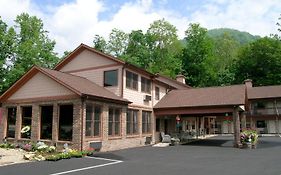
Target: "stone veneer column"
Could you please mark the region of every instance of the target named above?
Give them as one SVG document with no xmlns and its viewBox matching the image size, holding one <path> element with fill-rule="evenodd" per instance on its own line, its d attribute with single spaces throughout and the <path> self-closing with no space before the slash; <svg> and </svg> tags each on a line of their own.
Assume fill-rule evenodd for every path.
<svg viewBox="0 0 281 175">
<path fill-rule="evenodd" d="M 40 127 L 41 123 L 40 122 L 40 118 L 39 105 L 34 104 L 33 106 L 32 104 L 32 114 L 31 129 L 31 139 L 34 143 L 35 142 L 40 139 Z"/>
<path fill-rule="evenodd" d="M 242 113 L 241 123 L 242 129 L 246 129 L 246 114 L 244 113 Z"/>
<path fill-rule="evenodd" d="M 151 114 L 151 121 L 152 119 L 151 123 L 152 121 L 151 125 L 153 126 L 151 126 L 152 132 L 152 143 L 154 144 L 155 143 L 156 129 L 156 115 L 155 117 L 153 110 Z"/>
<path fill-rule="evenodd" d="M 106 104 L 104 104 L 102 108 L 102 140 L 107 141 L 108 139 L 108 118 L 109 106 Z"/>
<path fill-rule="evenodd" d="M 126 137 L 126 132 L 127 132 L 126 130 L 127 126 L 126 128 L 127 122 L 126 121 L 126 117 L 127 113 L 126 115 L 127 109 L 126 107 L 122 107 L 121 114 L 121 135 L 122 139 L 125 139 Z"/>
<path fill-rule="evenodd" d="M 8 118 L 7 113 L 8 115 L 7 109 L 8 108 L 4 107 L 2 109 L 2 121 L 0 123 L 0 127 L 1 125 L 0 130 L 0 140 L 1 138 L 0 142 L 2 142 L 2 141 L 7 135 L 7 116 Z"/>
<path fill-rule="evenodd" d="M 15 135 L 15 139 L 16 141 L 21 138 L 21 132 L 22 118 L 22 111 L 20 106 L 18 105 L 17 104 L 17 108 L 16 121 Z"/>
<path fill-rule="evenodd" d="M 81 148 L 81 144 L 82 136 L 81 138 L 82 131 L 81 127 L 82 123 L 81 119 L 82 113 L 84 106 L 83 107 L 81 101 L 75 101 L 73 104 L 73 126 L 72 137 L 73 147 L 80 150 Z"/>
<path fill-rule="evenodd" d="M 53 144 L 57 143 L 58 139 L 58 123 L 59 121 L 58 119 L 59 115 L 58 117 L 59 113 L 58 114 L 59 110 L 59 107 L 57 103 L 55 102 L 53 105 L 53 114 L 52 129 L 52 140 Z"/>
<path fill-rule="evenodd" d="M 237 106 L 235 106 L 233 110 L 233 116 L 234 132 L 234 147 L 240 147 L 241 144 L 240 139 L 240 126 L 239 111 L 239 107 Z"/>
</svg>

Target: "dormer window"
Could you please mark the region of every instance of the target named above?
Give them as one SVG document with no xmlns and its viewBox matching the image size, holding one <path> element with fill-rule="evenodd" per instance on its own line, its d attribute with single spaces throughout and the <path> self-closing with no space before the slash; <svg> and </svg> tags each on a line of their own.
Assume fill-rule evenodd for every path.
<svg viewBox="0 0 281 175">
<path fill-rule="evenodd" d="M 118 84 L 118 70 L 111 70 L 109 71 L 104 71 L 104 87 L 115 86 L 119 85 Z"/>
</svg>

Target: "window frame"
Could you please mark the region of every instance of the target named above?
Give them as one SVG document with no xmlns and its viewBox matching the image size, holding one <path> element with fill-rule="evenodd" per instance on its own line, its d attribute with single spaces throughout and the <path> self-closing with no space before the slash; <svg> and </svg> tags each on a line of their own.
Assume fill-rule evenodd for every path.
<svg viewBox="0 0 281 175">
<path fill-rule="evenodd" d="M 102 111 L 102 107 L 100 105 L 90 104 L 86 104 L 86 110 L 85 127 L 85 137 L 90 138 L 96 138 L 101 137 L 101 133 Z M 90 135 L 87 135 L 87 122 L 90 122 Z M 88 111 L 87 113 L 88 107 L 92 108 L 91 109 L 90 119 L 87 119 Z M 99 120 L 97 120 L 96 112 L 98 108 L 99 110 Z M 95 133 L 96 126 L 97 123 L 98 125 L 98 135 L 96 131 Z"/>
<path fill-rule="evenodd" d="M 129 135 L 135 135 L 139 134 L 139 110 L 133 109 L 127 109 L 126 122 L 126 134 Z M 136 115 L 136 120 L 134 120 L 134 119 Z M 131 120 L 128 120 L 129 119 Z M 129 128 L 131 129 L 128 129 Z"/>
<path fill-rule="evenodd" d="M 157 86 L 155 86 L 155 100 L 160 100 L 160 88 Z"/>
<path fill-rule="evenodd" d="M 111 137 L 120 137 L 121 135 L 121 121 L 122 123 L 121 115 L 122 111 L 121 108 L 111 107 L 109 107 L 108 112 L 108 136 Z M 112 116 L 112 122 L 110 119 L 110 110 L 112 110 L 113 111 Z M 117 117 L 117 110 L 119 114 L 118 116 L 119 118 L 118 122 L 116 119 Z M 118 133 L 116 133 L 116 127 L 120 128 L 118 129 Z M 111 132 L 110 130 L 111 127 Z"/>
<path fill-rule="evenodd" d="M 145 77 L 141 76 L 141 92 L 149 94 L 151 94 L 151 88 L 152 84 L 151 80 Z"/>
<path fill-rule="evenodd" d="M 138 91 L 138 82 L 139 78 L 138 74 L 132 72 L 128 70 L 126 70 L 126 88 L 131 89 L 137 91 Z M 129 79 L 129 83 L 128 81 Z M 135 88 L 134 86 L 135 84 Z"/>
<path fill-rule="evenodd" d="M 113 69 L 115 70 L 108 70 L 104 71 L 103 78 L 103 86 L 106 87 L 114 87 L 118 86 L 118 69 Z M 106 73 L 108 73 L 109 72 L 116 72 L 116 84 L 110 85 L 106 85 L 106 82 L 105 84 L 106 81 L 105 82 L 106 79 Z"/>
<path fill-rule="evenodd" d="M 142 133 L 145 134 L 151 134 L 152 132 L 152 112 L 150 111 L 142 111 Z"/>
</svg>

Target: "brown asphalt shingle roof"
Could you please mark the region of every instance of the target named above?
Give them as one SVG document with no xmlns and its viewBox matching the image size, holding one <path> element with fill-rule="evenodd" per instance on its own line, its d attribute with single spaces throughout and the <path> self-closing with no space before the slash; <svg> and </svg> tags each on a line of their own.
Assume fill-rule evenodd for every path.
<svg viewBox="0 0 281 175">
<path fill-rule="evenodd" d="M 245 104 L 245 85 L 235 85 L 231 86 L 219 87 L 199 88 L 197 90 L 196 88 L 192 89 L 180 90 L 172 90 L 157 103 L 154 108 L 156 109 L 163 108 L 187 107 L 191 107 L 212 106 L 222 106 L 237 105 L 241 105 Z"/>
<path fill-rule="evenodd" d="M 57 71 L 49 69 L 36 67 L 39 71 L 45 74 L 54 79 L 76 93 L 81 96 L 83 95 L 87 95 L 95 97 L 97 97 L 109 100 L 117 101 L 121 102 L 130 103 L 129 101 L 118 96 L 106 89 L 96 84 L 85 78 Z"/>
<path fill-rule="evenodd" d="M 265 86 L 249 88 L 248 91 L 248 98 L 251 99 L 255 99 L 272 98 L 281 98 L 281 85 L 276 85 L 278 86 Z"/>
<path fill-rule="evenodd" d="M 168 85 L 175 88 L 176 89 L 186 89 L 191 88 L 191 87 L 187 85 L 172 79 L 161 75 L 156 75 L 156 78 L 154 78 L 158 81 Z"/>
</svg>

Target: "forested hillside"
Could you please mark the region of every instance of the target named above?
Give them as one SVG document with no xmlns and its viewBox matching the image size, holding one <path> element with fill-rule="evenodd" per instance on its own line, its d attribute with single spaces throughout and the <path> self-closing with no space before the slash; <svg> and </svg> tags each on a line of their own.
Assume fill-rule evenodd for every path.
<svg viewBox="0 0 281 175">
<path fill-rule="evenodd" d="M 233 39 L 237 41 L 242 45 L 247 44 L 261 38 L 260 36 L 256 36 L 252 35 L 251 34 L 247 32 L 243 32 L 238 30 L 226 28 L 217 28 L 219 29 L 214 29 L 208 30 L 208 35 L 212 38 L 214 39 L 221 36 L 225 33 L 228 33 Z"/>
<path fill-rule="evenodd" d="M 208 30 L 196 23 L 192 23 L 186 26 L 185 37 L 184 39 L 177 37 L 177 28 L 167 21 L 163 19 L 152 22 L 146 31 L 136 29 L 128 33 L 118 29 L 112 29 L 107 41 L 101 36 L 97 35 L 93 36 L 93 40 L 92 47 L 145 69 L 153 73 L 159 73 L 174 78 L 177 74 L 181 74 L 185 75 L 187 84 L 195 87 L 218 86 L 241 83 L 246 79 L 254 79 L 254 85 L 272 85 L 281 84 L 281 51 L 280 22 L 276 25 L 280 28 L 275 34 L 263 38 L 233 29 L 218 29 Z M 55 41 L 48 37 L 48 31 L 44 30 L 44 26 L 42 20 L 34 16 L 24 13 L 17 16 L 15 20 L 16 26 L 9 27 L 0 17 L 0 94 L 2 93 L 34 65 L 52 68 L 60 59 L 54 51 L 55 45 Z M 64 57 L 71 52 L 66 51 Z"/>
</svg>

